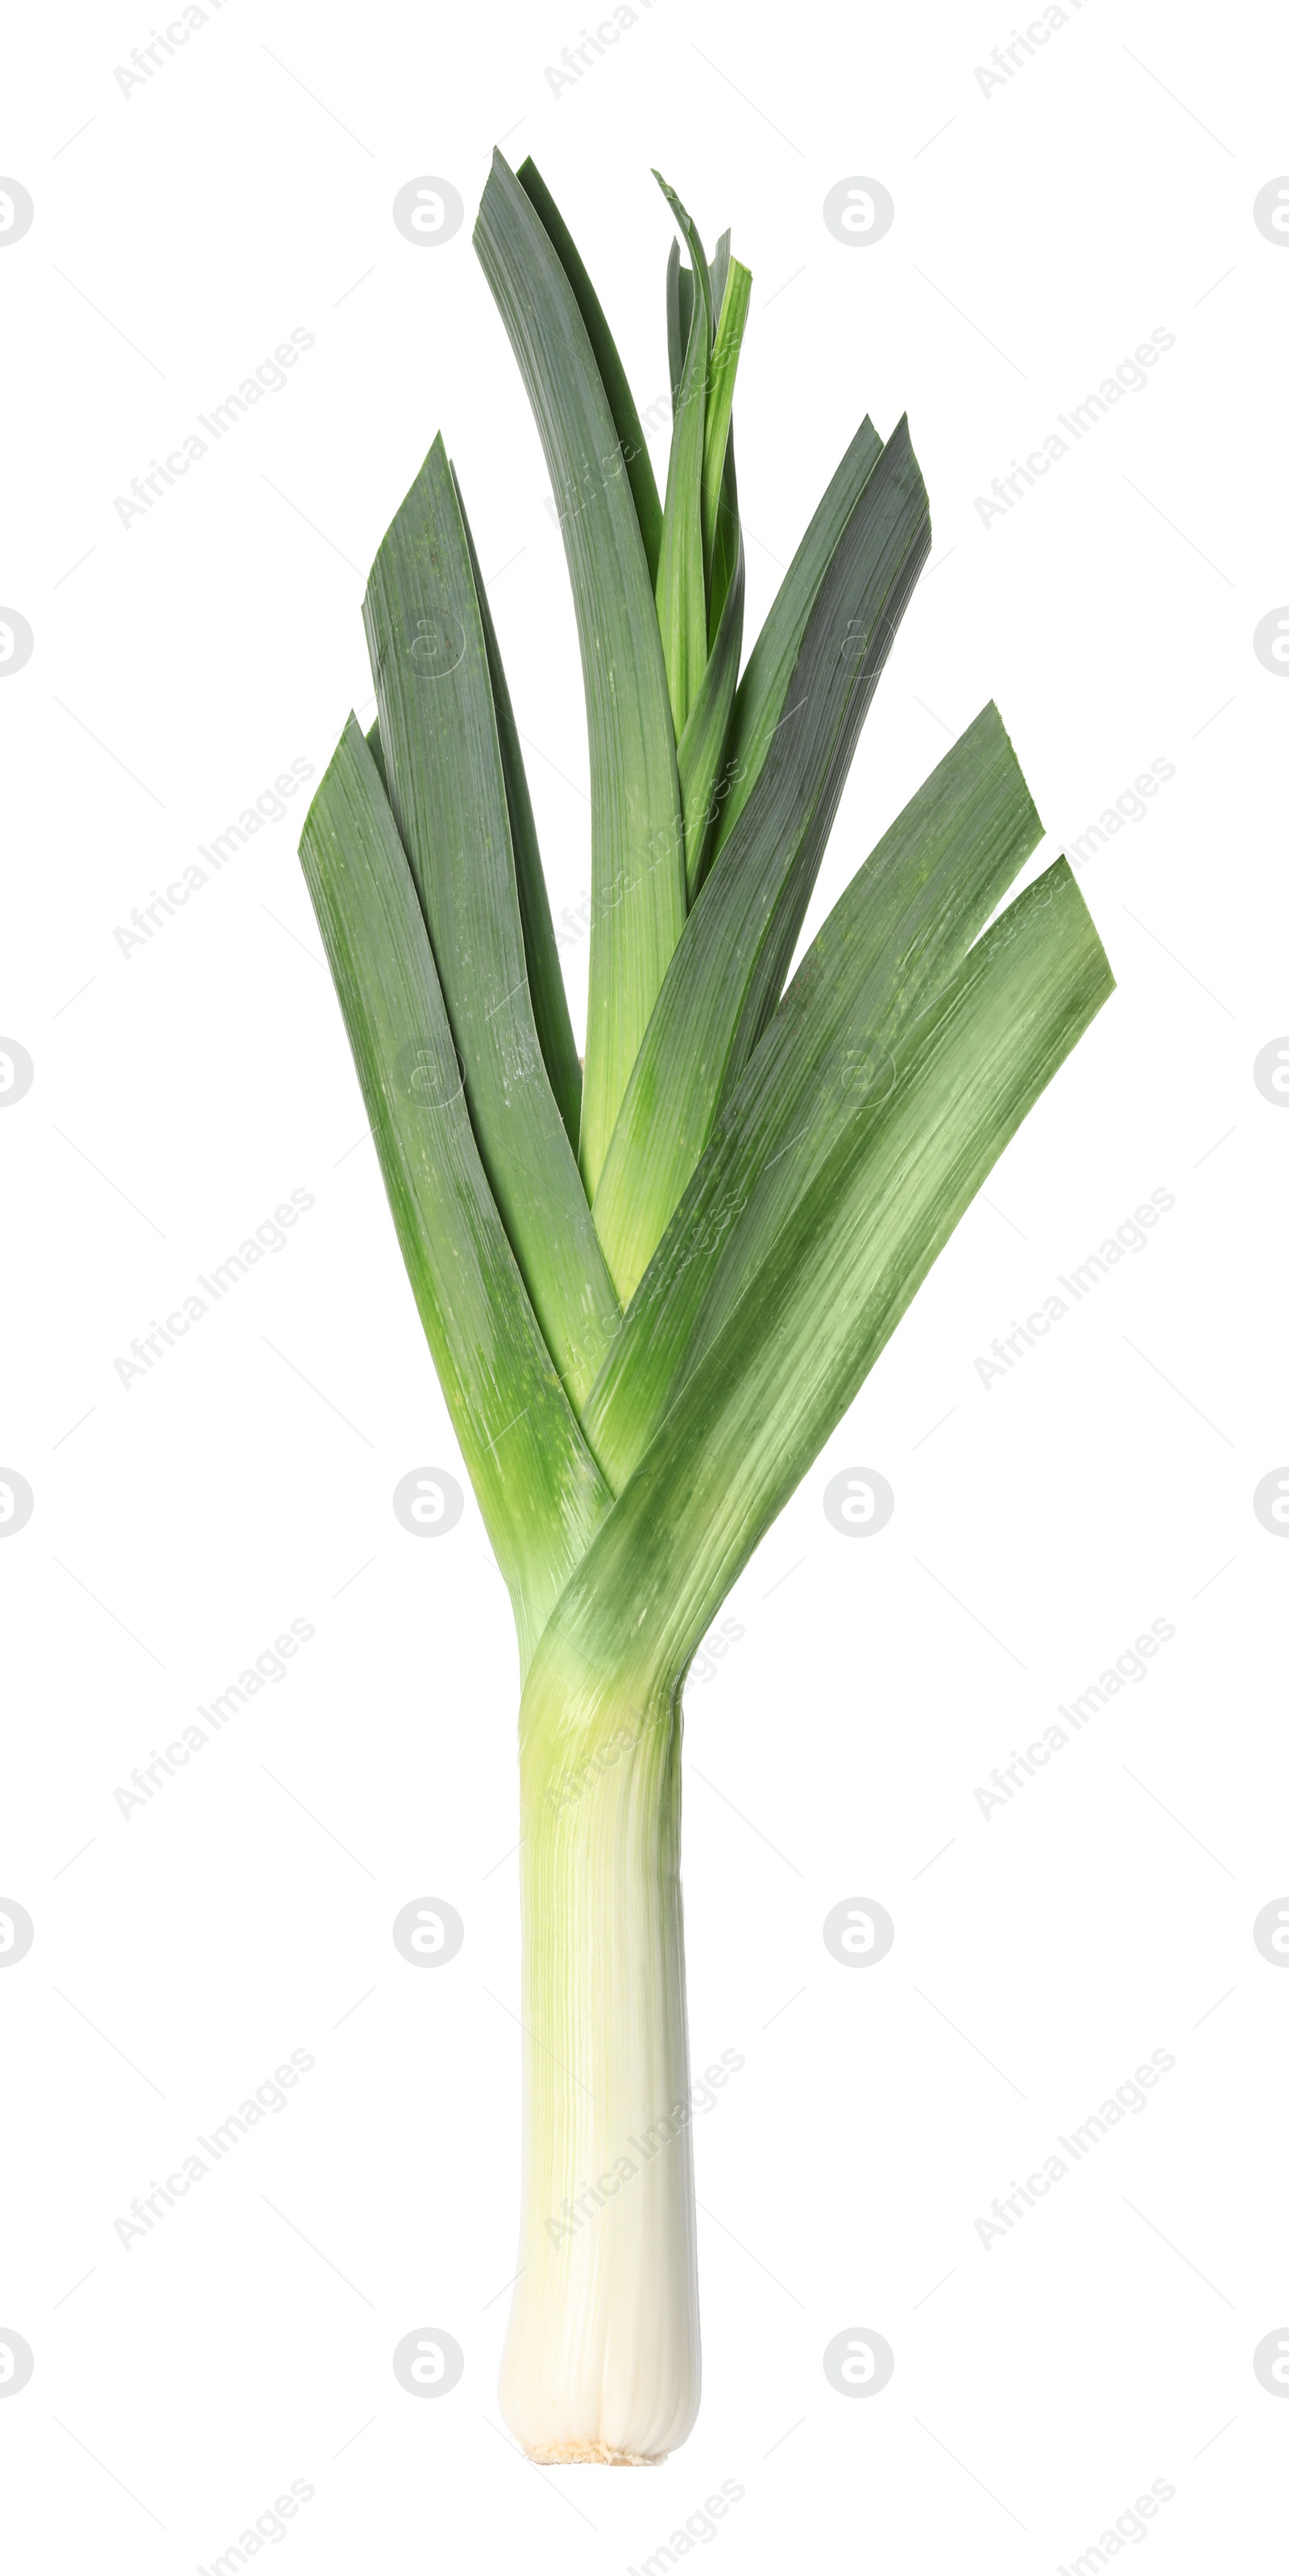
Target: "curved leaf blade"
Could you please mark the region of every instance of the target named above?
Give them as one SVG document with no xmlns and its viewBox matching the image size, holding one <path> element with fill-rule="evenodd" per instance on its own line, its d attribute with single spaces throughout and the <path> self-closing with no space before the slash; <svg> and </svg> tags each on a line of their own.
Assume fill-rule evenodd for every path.
<svg viewBox="0 0 1289 2576">
<path fill-rule="evenodd" d="M 352 715 L 305 820 L 300 856 L 344 1019 L 403 1258 L 453 1423 L 512 1602 L 524 1661 L 611 1499 L 558 1380 L 490 1190 L 476 1144 L 434 958 L 405 853 L 361 729 Z"/>
<path fill-rule="evenodd" d="M 862 423 L 828 485 L 798 547 L 747 662 L 736 696 L 727 756 L 728 788 L 713 845 L 713 857 L 718 854 L 757 781 L 782 711 L 809 614 L 851 514 L 882 453 L 884 444 L 867 417 Z M 726 451 L 732 481 L 732 433 Z"/>
<path fill-rule="evenodd" d="M 709 368 L 705 416 L 702 479 L 702 518 L 705 567 L 710 585 L 738 359 L 747 322 L 752 281 L 751 272 L 736 259 L 727 259 Z"/>
<path fill-rule="evenodd" d="M 521 163 L 514 175 L 532 203 L 564 269 L 583 320 L 609 404 L 634 501 L 651 582 L 656 578 L 662 519 L 661 505 L 641 423 L 624 367 L 598 297 L 560 211 L 530 156 Z"/>
<path fill-rule="evenodd" d="M 605 457 L 620 466 L 609 405 L 573 290 L 532 204 L 497 152 L 475 226 L 474 243 L 510 338 L 534 410 L 561 518 L 579 635 L 587 707 L 592 809 L 592 913 L 580 1162 L 588 1193 L 595 1188 L 626 1083 L 686 914 L 682 817 L 666 673 L 639 523 L 624 475 L 597 462 Z"/>
<path fill-rule="evenodd" d="M 451 471 L 471 566 L 483 630 L 509 818 L 526 970 L 536 1030 L 546 1070 L 574 1155 L 578 1147 L 581 1107 L 581 1068 L 574 1039 L 520 742 L 490 607 L 455 467 Z"/>
<path fill-rule="evenodd" d="M 496 1202 L 559 1373 L 579 1404 L 587 1393 L 616 1322 L 616 1306 L 583 1187 L 538 1044 L 528 980 L 508 803 L 482 614 L 456 491 L 440 437 L 386 534 L 373 565 L 363 609 L 376 687 L 391 806 L 415 879 L 463 1069 L 472 1123 Z"/>
<path fill-rule="evenodd" d="M 612 1670 L 672 1689 L 742 1567 L 847 1408 L 993 1164 L 1114 986 L 1109 966 L 1068 864 L 1063 859 L 1025 890 L 977 944 L 951 983 L 899 1046 L 891 1094 L 855 1118 L 823 1163 L 744 1294 L 675 1401 L 563 1595 L 539 1649 L 533 1673 Z"/>
<path fill-rule="evenodd" d="M 701 885 L 709 836 L 720 809 L 714 789 L 723 764 L 737 679 L 742 637 L 744 598 L 744 558 L 740 539 L 734 571 L 718 630 L 677 754 L 684 820 L 687 889 L 691 906 Z"/>
<path fill-rule="evenodd" d="M 753 791 L 702 887 L 667 975 L 626 1093 L 592 1210 L 620 1298 L 629 1301 L 708 1139 L 722 1102 L 736 1083 L 779 993 L 862 723 L 900 617 L 929 547 L 929 511 L 920 474 L 902 422 L 854 505 L 808 618 L 793 671 L 789 699 Z"/>
<path fill-rule="evenodd" d="M 615 1489 L 625 1484 L 675 1395 L 756 1271 L 823 1160 L 869 1096 L 880 1096 L 893 1071 L 890 1051 L 902 1031 L 947 983 L 1041 836 L 1042 827 L 997 710 L 991 702 L 920 788 L 852 879 L 807 952 L 742 1077 L 634 1295 L 584 1411 L 584 1430 Z"/>
</svg>

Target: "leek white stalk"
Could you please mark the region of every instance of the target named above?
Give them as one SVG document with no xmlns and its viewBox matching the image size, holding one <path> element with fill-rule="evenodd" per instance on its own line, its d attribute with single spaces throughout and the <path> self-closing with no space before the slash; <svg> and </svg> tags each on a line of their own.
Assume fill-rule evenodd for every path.
<svg viewBox="0 0 1289 2576">
<path fill-rule="evenodd" d="M 985 707 L 886 832 L 784 984 L 862 723 L 931 538 L 928 501 L 904 421 L 886 443 L 864 422 L 811 519 L 740 680 L 744 579 L 730 408 L 751 283 L 723 236 L 710 268 L 687 210 L 663 187 L 693 265 L 668 267 L 666 319 L 675 416 L 665 499 L 660 501 L 627 379 L 587 271 L 539 174 L 495 157 L 474 238 L 532 401 L 563 530 L 583 661 L 592 785 L 592 920 L 584 1076 L 573 1041 L 515 720 L 458 481 L 437 439 L 380 546 L 363 606 L 380 714 L 366 739 L 351 715 L 309 814 L 300 849 L 410 1283 L 515 1617 L 519 1654 L 525 2164 L 519 2266 L 500 2382 L 504 2417 L 532 2459 L 546 2464 L 655 2462 L 686 2439 L 699 2403 L 700 2353 L 680 1874 L 682 1688 L 690 1658 L 752 1552 L 845 1411 L 992 1165 L 1113 988 L 1109 965 L 1063 858 L 998 910 L 1042 830 L 996 707 Z"/>
<path fill-rule="evenodd" d="M 623 2462 L 658 2460 L 686 2438 L 699 2406 L 700 2352 L 680 1881 L 680 1703 L 650 1702 L 615 1684 L 599 1692 L 561 1688 L 545 1673 L 520 1707 L 520 1773 L 524 1939 L 524 2183 L 517 2282 L 499 2389 L 505 2420 L 535 2460 Z"/>
</svg>

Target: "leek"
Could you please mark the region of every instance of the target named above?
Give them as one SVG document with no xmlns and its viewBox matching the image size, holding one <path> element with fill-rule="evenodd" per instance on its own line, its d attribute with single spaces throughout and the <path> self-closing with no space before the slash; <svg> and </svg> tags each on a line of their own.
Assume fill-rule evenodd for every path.
<svg viewBox="0 0 1289 2576">
<path fill-rule="evenodd" d="M 710 265 L 690 214 L 661 181 L 676 226 L 665 294 L 674 427 L 662 501 L 601 301 L 549 190 L 529 161 L 516 174 L 495 154 L 474 238 L 536 415 L 560 512 L 581 648 L 591 758 L 593 891 L 585 1068 L 576 1059 L 515 719 L 456 476 L 437 437 L 377 553 L 364 607 L 379 713 L 366 738 L 351 715 L 306 820 L 300 849 L 413 1293 L 515 1618 L 519 1652 L 523 1926 L 524 2168 L 519 2265 L 500 2385 L 506 2422 L 535 2461 L 655 2462 L 685 2439 L 699 2406 L 699 2336 L 679 1862 L 682 1689 L 689 1662 L 738 1573 L 846 1410 L 973 1194 L 1114 986 L 1102 946 L 1063 858 L 998 911 L 1042 830 L 998 710 L 985 707 L 858 869 L 789 982 L 791 959 L 863 721 L 931 540 L 927 499 L 905 421 L 884 441 L 863 422 L 812 518 L 741 676 L 744 579 L 731 406 L 752 281 L 722 236 Z"/>
</svg>

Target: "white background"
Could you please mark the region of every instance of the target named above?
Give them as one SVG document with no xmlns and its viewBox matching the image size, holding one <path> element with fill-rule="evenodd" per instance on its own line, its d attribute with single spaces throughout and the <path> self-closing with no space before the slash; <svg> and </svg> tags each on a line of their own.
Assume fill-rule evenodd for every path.
<svg viewBox="0 0 1289 2576">
<path fill-rule="evenodd" d="M 34 1515 L 0 1550 L 9 1651 L 1 1888 L 34 1918 L 32 1951 L 2 1976 L 6 2237 L 0 2319 L 33 2347 L 34 2377 L 0 2412 L 8 2562 L 23 2569 L 208 2567 L 296 2478 L 316 2489 L 273 2551 L 299 2570 L 638 2566 L 726 2479 L 746 2492 L 698 2552 L 733 2568 L 1067 2567 L 1157 2479 L 1176 2493 L 1127 2551 L 1177 2571 L 1276 2565 L 1289 2411 L 1254 2378 L 1253 2347 L 1289 2317 L 1283 2154 L 1288 1981 L 1253 1946 L 1253 1916 L 1286 1890 L 1282 1550 L 1251 1510 L 1253 1485 L 1288 1457 L 1281 1287 L 1286 1119 L 1253 1085 L 1253 1056 L 1289 1026 L 1282 823 L 1286 692 L 1252 652 L 1254 624 L 1289 596 L 1283 462 L 1286 251 L 1254 227 L 1254 193 L 1286 168 L 1284 23 L 1273 12 L 1088 2 L 1000 87 L 972 77 L 1012 35 L 1001 7 L 751 12 L 661 0 L 558 96 L 542 74 L 581 33 L 576 10 L 227 3 L 141 88 L 117 86 L 148 13 L 74 3 L 8 29 L 0 164 L 35 200 L 31 231 L 0 252 L 8 431 L 0 594 L 33 628 L 33 656 L 0 687 L 7 823 L 1 1028 L 30 1052 L 36 1079 L 0 1120 L 9 1261 L 2 1460 L 31 1483 Z M 1119 989 L 998 1166 L 872 1377 L 728 1605 L 745 1634 L 688 1697 L 685 1879 L 693 2055 L 747 2060 L 696 2132 L 706 2393 L 690 2443 L 653 2475 L 533 2471 L 502 2431 L 495 2396 L 518 2193 L 516 1662 L 507 1605 L 475 1508 L 434 1544 L 395 1522 L 393 1484 L 427 1462 L 464 1477 L 403 1274 L 294 850 L 305 795 L 128 957 L 112 933 L 297 758 L 321 773 L 350 703 L 371 714 L 358 602 L 376 544 L 440 426 L 462 475 L 515 700 L 557 919 L 590 886 L 585 742 L 573 618 L 537 435 L 468 234 L 495 141 L 545 173 L 599 285 L 642 407 L 666 390 L 663 169 L 712 244 L 726 223 L 756 282 L 736 408 L 753 634 L 817 496 L 865 409 L 885 435 L 906 406 L 933 505 L 934 547 L 867 723 L 807 930 L 956 733 L 996 695 L 1049 830 L 1039 868 L 1159 758 L 1176 776 L 1081 871 Z M 317 1629 L 288 1671 L 128 1820 L 112 1794 L 296 1617 Z M 296 1187 L 316 1200 L 287 1241 L 128 1390 L 112 1363 Z M 290 2097 L 128 2252 L 112 2224 L 296 2048 L 317 2060 Z M 1047 1769 L 986 1820 L 972 1793 L 1158 1618 L 1177 1635 Z M 1176 1199 L 1149 1239 L 987 1391 L 972 1363 L 1157 1189 Z M 296 327 L 315 338 L 287 381 L 127 528 L 112 503 Z M 1175 2068 L 1001 2243 L 973 2223 L 1157 2049 Z M 1156 328 L 1176 345 L 1001 521 L 973 505 Z M 393 1949 L 395 1910 L 433 1892 L 464 1917 L 461 1955 L 427 1975 Z M 392 224 L 394 191 L 421 173 L 450 178 L 467 208 L 453 241 L 417 249 Z M 432 2322 L 464 2348 L 461 2385 L 427 2405 L 396 2384 L 394 2343 Z M 883 242 L 849 248 L 822 224 L 826 189 L 855 173 L 881 178 L 897 212 Z M 824 1913 L 863 1893 L 895 1918 L 891 1955 L 857 1974 L 824 1950 Z M 854 2404 L 825 2381 L 823 2345 L 864 2323 L 896 2351 L 890 2387 Z M 889 1527 L 855 1542 L 823 1519 L 827 1476 L 876 1466 L 897 1496 Z M 585 992 L 585 940 L 565 952 L 576 1015 Z"/>
</svg>

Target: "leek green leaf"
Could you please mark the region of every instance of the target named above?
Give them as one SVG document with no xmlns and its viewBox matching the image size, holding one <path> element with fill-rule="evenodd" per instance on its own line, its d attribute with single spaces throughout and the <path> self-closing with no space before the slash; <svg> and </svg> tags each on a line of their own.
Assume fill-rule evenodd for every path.
<svg viewBox="0 0 1289 2576">
<path fill-rule="evenodd" d="M 592 283 L 553 197 L 529 156 L 514 174 L 535 208 L 565 272 L 582 317 L 610 407 L 637 514 L 651 582 L 656 578 L 662 519 L 660 499 L 640 420 L 620 356 Z"/>
<path fill-rule="evenodd" d="M 592 910 L 580 1162 L 588 1193 L 595 1188 L 626 1083 L 686 914 L 683 827 L 666 672 L 639 522 L 618 458 L 612 415 L 574 292 L 534 208 L 499 153 L 495 153 L 473 239 L 507 330 L 535 413 L 561 521 L 577 620 L 587 707 L 592 809 Z"/>
<path fill-rule="evenodd" d="M 808 616 L 791 677 L 789 697 L 751 795 L 709 871 L 669 969 L 625 1096 L 593 1206 L 596 1224 L 620 1298 L 628 1301 L 707 1142 L 721 1103 L 736 1083 L 779 994 L 866 709 L 906 602 L 929 547 L 929 511 L 920 474 L 902 421 L 854 504 Z"/>
<path fill-rule="evenodd" d="M 859 497 L 882 452 L 883 444 L 869 419 L 865 418 L 831 479 L 799 545 L 750 654 L 736 696 L 726 763 L 727 786 L 711 855 L 718 853 L 755 785 L 783 708 L 805 625 L 823 579 Z M 727 460 L 732 466 L 732 435 Z"/>
<path fill-rule="evenodd" d="M 572 1030 L 520 742 L 487 595 L 456 471 L 450 469 L 468 550 L 484 637 L 508 811 L 527 976 L 536 1031 L 548 1077 L 575 1156 L 578 1144 L 581 1106 L 581 1069 Z"/>
<path fill-rule="evenodd" d="M 708 266 L 697 231 L 674 193 L 655 171 L 660 186 L 689 245 L 701 291 L 693 303 L 688 342 L 673 422 L 656 586 L 656 600 L 676 741 L 681 740 L 707 664 L 708 615 L 702 515 L 705 419 L 711 340 L 711 292 Z"/>
<path fill-rule="evenodd" d="M 720 806 L 715 791 L 723 762 L 737 680 L 743 627 L 744 559 L 740 540 L 732 579 L 713 646 L 677 751 L 684 817 L 687 886 L 691 905 L 702 881 L 705 851 Z"/>
<path fill-rule="evenodd" d="M 669 373 L 674 417 L 679 402 L 681 382 L 689 339 L 693 300 L 693 271 L 682 268 L 679 244 L 673 239 L 669 250 L 666 291 Z"/>
<path fill-rule="evenodd" d="M 553 1367 L 481 1163 L 430 941 L 396 825 L 357 721 L 351 717 L 307 816 L 299 851 L 347 1031 L 404 1262 L 458 1439 L 512 1603 L 525 1663 L 568 1577 L 612 1501 Z"/>
<path fill-rule="evenodd" d="M 438 439 L 376 554 L 364 604 L 392 809 L 416 882 L 463 1071 L 472 1124 L 494 1195 L 557 1369 L 580 1405 L 617 1323 L 617 1311 L 575 1159 L 538 1045 L 527 972 L 507 793 L 483 622 L 464 526 L 442 439 Z"/>
<path fill-rule="evenodd" d="M 388 796 L 388 782 L 380 737 L 379 714 L 374 719 L 365 736 L 367 747 L 375 764 L 382 788 Z"/>
<path fill-rule="evenodd" d="M 709 582 L 709 652 L 714 652 L 726 601 L 742 547 L 736 483 L 733 428 L 732 422 L 727 434 L 723 469 L 717 507 Z M 732 763 L 727 743 L 721 795 L 728 796 Z"/>
<path fill-rule="evenodd" d="M 704 426 L 704 451 L 702 475 L 702 519 L 705 567 L 710 581 L 736 371 L 750 303 L 751 272 L 737 260 L 729 261 L 709 364 Z"/>
<path fill-rule="evenodd" d="M 615 1490 L 624 1485 L 681 1384 L 752 1279 L 769 1246 L 845 1127 L 871 1099 L 883 1097 L 893 1078 L 892 1049 L 903 1029 L 947 983 L 1041 836 L 1042 827 L 997 710 L 989 704 L 887 830 L 823 924 L 756 1047 L 631 1302 L 584 1411 L 584 1430 Z"/>
<path fill-rule="evenodd" d="M 897 1045 L 891 1089 L 851 1118 L 668 1412 L 564 1593 L 535 1657 L 529 1688 L 540 1697 L 547 1672 L 572 1683 L 581 1672 L 616 1670 L 644 1695 L 668 1675 L 673 1687 L 734 1580 L 853 1398 L 999 1154 L 1113 988 L 1113 976 L 1068 864 L 1063 858 L 1025 890 L 975 946 L 948 986 Z"/>
</svg>

